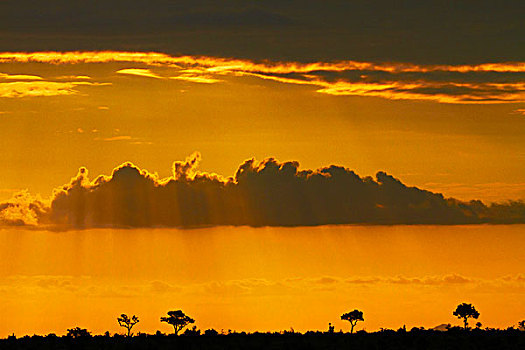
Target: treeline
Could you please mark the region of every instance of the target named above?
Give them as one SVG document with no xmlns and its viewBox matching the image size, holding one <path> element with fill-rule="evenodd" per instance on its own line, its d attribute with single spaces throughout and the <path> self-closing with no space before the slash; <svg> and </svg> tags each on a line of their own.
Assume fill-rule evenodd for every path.
<svg viewBox="0 0 525 350">
<path fill-rule="evenodd" d="M 475 329 L 468 331 L 461 327 L 450 327 L 447 331 L 427 330 L 415 327 L 408 331 L 403 327 L 397 330 L 385 329 L 371 333 L 361 330 L 354 333 L 309 331 L 303 334 L 292 330 L 269 333 L 221 332 L 208 330 L 203 332 L 193 328 L 188 329 L 179 336 L 173 334 L 167 335 L 160 332 L 153 334 L 139 333 L 133 337 L 117 334 L 111 336 L 108 331 L 105 335 L 85 335 L 77 337 L 49 335 L 45 336 L 25 336 L 21 338 L 11 337 L 0 339 L 0 349 L 43 349 L 138 349 L 196 349 L 216 350 L 229 349 L 270 349 L 274 350 L 287 349 L 309 350 L 326 349 L 460 349 L 525 349 L 525 332 L 512 327 L 505 330 L 493 329 Z"/>
<path fill-rule="evenodd" d="M 78 327 L 68 329 L 66 335 L 60 337 L 55 334 L 26 336 L 18 339 L 14 334 L 0 341 L 0 349 L 114 349 L 169 349 L 173 348 L 196 349 L 333 349 L 341 348 L 392 349 L 463 349 L 467 348 L 482 349 L 525 349 L 525 320 L 504 330 L 491 328 L 482 329 L 482 324 L 477 322 L 474 329 L 469 328 L 468 319 L 476 319 L 481 315 L 472 304 L 462 303 L 451 314 L 463 321 L 463 327 L 453 326 L 446 324 L 430 329 L 415 327 L 408 331 L 405 326 L 395 330 L 382 328 L 377 332 L 369 333 L 362 329 L 354 333 L 354 328 L 359 321 L 364 322 L 364 313 L 356 309 L 341 315 L 339 319 L 348 321 L 351 327 L 350 333 L 336 332 L 330 322 L 326 332 L 310 331 L 303 334 L 292 329 L 279 332 L 251 333 L 210 329 L 202 331 L 195 326 L 187 327 L 196 321 L 181 310 L 168 311 L 167 316 L 161 317 L 160 321 L 173 326 L 173 333 L 168 335 L 158 331 L 154 334 L 138 332 L 134 337 L 132 330 L 140 321 L 136 315 L 130 316 L 123 314 L 117 318 L 118 325 L 126 329 L 126 335 L 116 333 L 112 335 L 108 332 L 103 335 L 93 335 L 86 329 Z"/>
</svg>

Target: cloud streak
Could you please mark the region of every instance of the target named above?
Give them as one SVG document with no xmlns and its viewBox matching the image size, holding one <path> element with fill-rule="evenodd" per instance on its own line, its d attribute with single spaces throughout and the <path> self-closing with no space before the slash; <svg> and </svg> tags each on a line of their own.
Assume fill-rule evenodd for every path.
<svg viewBox="0 0 525 350">
<path fill-rule="evenodd" d="M 0 97 L 7 98 L 36 97 L 60 96 L 77 94 L 80 92 L 74 88 L 79 84 L 68 82 L 63 82 L 32 81 L 30 82 L 18 82 L 0 83 Z"/>
<path fill-rule="evenodd" d="M 467 224 L 490 223 L 525 223 L 525 203 L 519 201 L 487 205 L 479 201 L 464 202 L 414 187 L 409 187 L 385 172 L 378 172 L 375 178 L 359 176 L 349 169 L 333 165 L 315 170 L 300 170 L 297 162 L 279 162 L 272 158 L 257 162 L 253 159 L 245 161 L 238 169 L 234 177 L 225 178 L 219 175 L 199 172 L 197 168 L 200 158 L 200 154 L 196 153 L 184 161 L 173 162 L 172 176 L 163 179 L 130 163 L 125 163 L 115 169 L 110 176 L 100 176 L 90 181 L 86 168 L 82 168 L 70 183 L 56 189 L 48 202 L 32 198 L 26 193 L 0 205 L 0 222 L 6 225 L 30 225 L 68 229 L 107 227 L 192 227 L 224 225 L 279 226 L 298 226 L 336 224 Z"/>
<path fill-rule="evenodd" d="M 147 69 L 133 68 L 130 68 L 126 69 L 122 69 L 117 71 L 116 73 L 121 74 L 128 75 L 132 75 L 142 77 L 147 77 L 152 78 L 161 79 L 162 77 L 154 73 L 151 70 Z"/>
<path fill-rule="evenodd" d="M 35 80 L 43 80 L 43 78 L 39 76 L 32 75 L 18 74 L 13 74 L 1 73 L 0 71 L 0 80 L 23 80 L 21 81 L 28 80 L 30 81 Z"/>
<path fill-rule="evenodd" d="M 368 96 L 392 99 L 426 100 L 447 103 L 484 104 L 489 103 L 516 103 L 525 102 L 525 62 L 486 63 L 473 65 L 426 65 L 407 63 L 364 62 L 348 60 L 343 61 L 300 63 L 302 62 L 264 61 L 257 62 L 243 59 L 225 58 L 205 56 L 175 56 L 154 52 L 136 52 L 94 51 L 92 52 L 0 52 L 0 61 L 5 63 L 26 62 L 34 62 L 52 64 L 72 64 L 117 62 L 143 64 L 152 67 L 166 67 L 176 71 L 178 75 L 166 77 L 160 75 L 149 68 L 133 68 L 121 69 L 116 73 L 155 78 L 166 78 L 201 83 L 215 83 L 221 81 L 217 76 L 250 76 L 287 84 L 311 85 L 320 93 L 339 96 Z"/>
</svg>

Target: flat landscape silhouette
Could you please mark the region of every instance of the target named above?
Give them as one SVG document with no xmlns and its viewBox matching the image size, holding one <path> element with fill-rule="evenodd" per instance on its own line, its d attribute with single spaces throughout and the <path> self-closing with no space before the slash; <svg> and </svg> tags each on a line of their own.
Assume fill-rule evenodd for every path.
<svg viewBox="0 0 525 350">
<path fill-rule="evenodd" d="M 464 327 L 447 325 L 428 329 L 421 327 L 414 327 L 408 331 L 405 326 L 395 330 L 383 328 L 376 332 L 357 331 L 354 335 L 354 328 L 358 321 L 364 321 L 363 312 L 356 309 L 340 316 L 342 320 L 348 320 L 351 325 L 350 333 L 340 331 L 336 332 L 330 322 L 326 332 L 317 331 L 297 332 L 292 329 L 279 332 L 255 332 L 251 333 L 208 329 L 203 332 L 195 327 L 182 329 L 196 321 L 180 310 L 168 311 L 168 317 L 161 317 L 160 321 L 173 325 L 174 334 L 168 334 L 158 331 L 154 334 L 138 333 L 134 336 L 130 332 L 132 327 L 140 321 L 135 315 L 130 318 L 124 313 L 118 319 L 119 325 L 127 329 L 127 334 L 111 334 L 107 332 L 103 335 L 93 335 L 86 329 L 78 327 L 68 329 L 66 335 L 60 337 L 54 334 L 17 337 L 13 334 L 5 339 L 0 339 L 0 347 L 7 349 L 90 349 L 94 348 L 117 349 L 124 347 L 128 349 L 169 349 L 173 348 L 196 349 L 342 349 L 350 348 L 365 349 L 460 349 L 468 348 L 483 349 L 522 349 L 525 345 L 525 319 L 503 330 L 491 328 L 481 329 L 481 323 L 477 323 L 476 328 L 472 329 L 468 326 L 467 318 L 478 318 L 480 314 L 472 304 L 461 303 L 452 314 L 464 320 Z"/>
</svg>

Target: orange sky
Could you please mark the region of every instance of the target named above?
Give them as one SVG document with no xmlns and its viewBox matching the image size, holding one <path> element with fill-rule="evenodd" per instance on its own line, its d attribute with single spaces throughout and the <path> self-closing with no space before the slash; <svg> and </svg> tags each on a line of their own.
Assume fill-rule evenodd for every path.
<svg viewBox="0 0 525 350">
<path fill-rule="evenodd" d="M 509 327 L 524 317 L 525 307 L 524 235 L 525 209 L 525 71 L 523 19 L 515 2 L 493 1 L 458 2 L 359 0 L 349 2 L 289 1 L 250 2 L 233 0 L 180 2 L 127 0 L 125 7 L 118 2 L 93 1 L 88 4 L 56 0 L 41 7 L 25 0 L 0 2 L 0 108 L 0 335 L 62 333 L 76 325 L 98 333 L 120 331 L 115 318 L 123 312 L 140 316 L 137 332 L 171 331 L 158 320 L 169 310 L 181 309 L 195 319 L 198 327 L 241 331 L 326 330 L 330 321 L 338 329 L 349 329 L 339 316 L 358 307 L 366 318 L 356 329 L 431 327 L 444 323 L 461 324 L 451 314 L 457 303 L 474 303 L 485 327 Z"/>
<path fill-rule="evenodd" d="M 520 87 L 512 97 L 503 90 L 489 92 L 512 103 L 458 103 L 467 95 L 458 95 L 430 75 L 426 77 L 428 88 L 443 89 L 439 94 L 405 91 L 405 87 L 422 85 L 420 81 L 407 81 L 408 77 L 398 76 L 399 82 L 389 83 L 390 78 L 380 76 L 390 69 L 426 70 L 437 69 L 433 66 L 378 65 L 376 77 L 386 81 L 370 83 L 364 77 L 347 90 L 351 96 L 334 96 L 322 92 L 328 89 L 339 89 L 341 81 L 328 85 L 313 77 L 289 77 L 284 80 L 273 74 L 283 70 L 302 72 L 327 67 L 374 65 L 365 62 L 333 64 L 321 63 L 314 67 L 283 63 L 256 65 L 246 61 L 206 58 L 194 59 L 152 54 L 85 53 L 75 59 L 75 53 L 34 55 L 3 53 L 4 63 L 0 63 L 0 117 L 3 152 L 0 161 L 10 166 L 2 168 L 0 198 L 8 199 L 17 190 L 26 188 L 47 197 L 55 186 L 66 183 L 80 166 L 86 166 L 94 174 L 107 174 L 118 164 L 128 161 L 166 176 L 171 162 L 198 150 L 203 156 L 201 170 L 231 176 L 243 160 L 253 157 L 260 159 L 273 156 L 280 160 L 298 160 L 303 168 L 316 168 L 334 163 L 354 169 L 359 175 L 371 175 L 380 170 L 387 170 L 408 184 L 430 189 L 463 199 L 477 198 L 488 201 L 524 198 L 523 157 L 525 121 Z M 496 86 L 499 78 L 492 81 L 482 76 L 467 94 L 486 94 L 489 86 Z M 492 66 L 500 75 L 523 71 L 522 62 Z M 468 66 L 442 66 L 443 71 L 489 69 L 482 65 Z M 33 173 L 39 167 L 38 176 L 20 176 L 21 173 Z M 150 64 L 151 57 L 158 57 L 160 63 Z M 28 57 L 42 63 L 24 63 Z M 196 63 L 190 67 L 181 66 L 186 61 Z M 373 90 L 389 88 L 379 95 Z M 54 56 L 64 61 L 57 65 Z M 445 100 L 432 100 L 441 95 Z M 68 64 L 73 59 L 81 63 Z M 125 62 L 111 62 L 116 58 Z"/>
<path fill-rule="evenodd" d="M 0 308 L 5 319 L 0 326 L 0 336 L 30 334 L 62 333 L 74 326 L 86 327 L 96 333 L 121 331 L 115 318 L 122 313 L 137 314 L 141 320 L 136 329 L 143 332 L 170 331 L 170 327 L 159 322 L 160 316 L 172 309 L 182 309 L 196 320 L 199 329 L 265 331 L 326 329 L 329 322 L 346 331 L 350 327 L 339 319 L 340 314 L 357 308 L 364 311 L 365 321 L 356 328 L 371 330 L 416 326 L 433 327 L 443 323 L 461 324 L 451 313 L 460 302 L 472 302 L 481 314 L 479 321 L 485 326 L 507 328 L 521 319 L 525 310 L 522 296 L 525 291 L 523 269 L 523 225 L 500 226 L 330 226 L 307 228 L 241 228 L 224 227 L 190 230 L 100 230 L 72 231 L 60 233 L 19 229 L 0 230 L 1 255 L 0 268 Z"/>
</svg>

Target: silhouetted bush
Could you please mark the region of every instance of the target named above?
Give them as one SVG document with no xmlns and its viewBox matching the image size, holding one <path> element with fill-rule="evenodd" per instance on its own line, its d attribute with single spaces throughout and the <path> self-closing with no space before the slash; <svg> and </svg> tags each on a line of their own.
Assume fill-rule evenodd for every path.
<svg viewBox="0 0 525 350">
<path fill-rule="evenodd" d="M 201 334 L 201 331 L 197 329 L 196 325 L 195 327 L 194 325 L 192 329 L 187 328 L 183 334 L 183 335 L 188 336 L 197 336 Z"/>
<path fill-rule="evenodd" d="M 214 329 L 208 329 L 204 331 L 204 335 L 209 336 L 217 336 L 219 333 Z"/>
<path fill-rule="evenodd" d="M 73 338 L 91 337 L 91 333 L 86 329 L 85 329 L 78 327 L 74 327 L 76 328 L 68 329 L 67 330 L 67 336 Z"/>
</svg>

